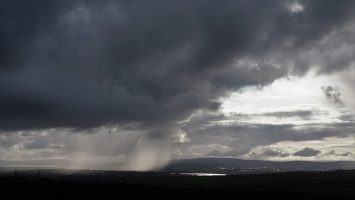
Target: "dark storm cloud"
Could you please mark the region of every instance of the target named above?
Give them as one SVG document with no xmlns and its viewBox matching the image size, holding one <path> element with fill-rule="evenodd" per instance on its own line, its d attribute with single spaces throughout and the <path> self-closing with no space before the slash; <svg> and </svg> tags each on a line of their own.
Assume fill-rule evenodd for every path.
<svg viewBox="0 0 355 200">
<path fill-rule="evenodd" d="M 303 149 L 298 151 L 293 154 L 294 156 L 307 157 L 315 156 L 321 153 L 321 151 L 308 147 L 307 147 Z"/>
<path fill-rule="evenodd" d="M 5 0 L 0 2 L 0 25 L 1 23 L 0 38 L 1 43 L 0 48 L 0 64 L 2 68 L 9 67 L 15 62 L 23 64 L 22 60 L 17 59 L 27 53 L 23 48 L 30 44 L 33 40 L 44 28 L 49 29 L 54 27 L 50 26 L 55 23 L 58 15 L 68 6 L 70 7 L 70 1 L 63 1 L 63 3 L 52 0 L 39 0 L 35 2 L 27 1 L 15 1 Z"/>
<path fill-rule="evenodd" d="M 323 65 L 329 56 L 324 55 L 322 51 L 309 48 L 325 45 L 319 41 L 336 29 L 346 34 L 346 25 L 353 20 L 354 1 L 298 1 L 305 7 L 301 13 L 292 13 L 289 8 L 291 1 L 158 1 L 152 1 L 1 1 L 0 20 L 1 24 L 0 41 L 1 45 L 0 74 L 0 129 L 24 129 L 54 127 L 75 127 L 82 128 L 114 123 L 123 124 L 136 122 L 141 125 L 156 127 L 159 126 L 168 127 L 180 120 L 185 119 L 195 110 L 217 110 L 220 104 L 218 99 L 229 92 L 250 85 L 262 86 L 290 73 L 304 73 L 314 64 L 322 65 L 319 71 L 328 72 L 344 69 L 354 58 L 350 55 L 333 56 L 335 65 Z M 331 40 L 327 45 L 341 43 L 345 41 Z M 314 54 L 319 54 L 319 59 L 312 60 Z M 309 50 L 313 56 L 305 56 Z"/>
</svg>

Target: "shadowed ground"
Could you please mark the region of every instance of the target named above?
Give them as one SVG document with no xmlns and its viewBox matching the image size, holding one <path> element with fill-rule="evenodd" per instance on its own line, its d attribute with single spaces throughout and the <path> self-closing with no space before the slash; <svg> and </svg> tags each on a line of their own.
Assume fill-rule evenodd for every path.
<svg viewBox="0 0 355 200">
<path fill-rule="evenodd" d="M 167 173 L 154 172 L 150 173 L 128 172 L 112 172 L 105 175 L 100 175 L 100 173 L 88 174 L 83 173 L 59 174 L 55 177 L 55 173 L 44 173 L 35 175 L 25 174 L 19 175 L 9 174 L 0 178 L 1 196 L 6 196 L 6 199 L 27 198 L 29 197 L 51 199 L 52 198 L 68 198 L 73 197 L 103 199 L 124 199 L 136 197 L 140 197 L 146 199 L 185 199 L 191 197 L 209 199 L 222 199 L 220 198 L 239 199 L 255 198 L 262 199 L 268 198 L 279 199 L 355 199 L 355 170 L 348 171 L 314 172 L 292 172 L 273 174 L 224 176 L 220 177 L 201 177 L 193 176 L 171 175 Z"/>
</svg>

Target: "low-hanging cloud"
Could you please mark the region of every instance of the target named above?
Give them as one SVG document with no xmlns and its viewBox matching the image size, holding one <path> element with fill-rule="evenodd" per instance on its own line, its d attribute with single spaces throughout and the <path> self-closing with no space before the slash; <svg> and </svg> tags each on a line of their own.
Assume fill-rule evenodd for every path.
<svg viewBox="0 0 355 200">
<path fill-rule="evenodd" d="M 315 156 L 321 153 L 321 151 L 308 147 L 305 148 L 298 151 L 293 154 L 294 156 L 307 157 Z"/>
<path fill-rule="evenodd" d="M 251 157 L 255 156 L 255 157 L 260 158 L 267 157 L 265 158 L 272 157 L 280 157 L 282 158 L 290 156 L 291 154 L 286 152 L 282 152 L 277 150 L 272 149 L 268 149 L 266 150 L 260 154 L 254 153 L 256 152 L 251 153 Z"/>
</svg>

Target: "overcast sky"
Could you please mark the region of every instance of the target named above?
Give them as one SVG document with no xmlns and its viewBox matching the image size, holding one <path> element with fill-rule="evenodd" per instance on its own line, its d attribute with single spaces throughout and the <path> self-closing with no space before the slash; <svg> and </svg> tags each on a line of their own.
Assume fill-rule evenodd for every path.
<svg viewBox="0 0 355 200">
<path fill-rule="evenodd" d="M 0 0 L 0 162 L 26 163 L 33 165 L 49 165 L 73 168 L 105 168 L 110 162 L 124 162 L 120 169 L 147 170 L 162 166 L 172 159 L 204 157 L 229 157 L 247 159 L 280 160 L 355 160 L 355 1 L 351 0 L 227 0 L 223 1 L 203 0 L 143 0 L 123 1 L 99 0 L 95 1 L 49 0 L 24 1 L 16 0 Z"/>
</svg>

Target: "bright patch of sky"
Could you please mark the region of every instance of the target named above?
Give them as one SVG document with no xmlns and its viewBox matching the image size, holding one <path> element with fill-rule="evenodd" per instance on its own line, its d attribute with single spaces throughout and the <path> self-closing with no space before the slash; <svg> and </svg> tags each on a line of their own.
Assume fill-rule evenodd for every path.
<svg viewBox="0 0 355 200">
<path fill-rule="evenodd" d="M 254 117 L 238 118 L 239 122 L 256 123 L 279 124 L 287 123 L 288 124 L 298 124 L 296 125 L 315 123 L 328 123 L 339 122 L 338 118 L 342 113 L 347 112 L 353 107 L 354 101 L 352 97 L 352 93 L 345 83 L 339 80 L 339 76 L 316 75 L 312 72 L 301 78 L 295 77 L 290 77 L 279 79 L 274 82 L 270 85 L 260 89 L 253 87 L 245 88 L 243 91 L 234 93 L 222 103 L 222 112 L 230 116 L 237 114 L 249 115 Z M 344 103 L 344 105 L 337 104 L 327 99 L 321 87 L 332 86 L 339 88 L 340 94 L 340 98 Z M 297 115 L 286 117 L 281 117 L 273 116 L 272 113 L 293 112 L 300 112 L 310 111 L 312 114 L 308 117 L 298 117 Z"/>
<path fill-rule="evenodd" d="M 284 141 L 276 143 L 271 145 L 263 146 L 258 146 L 251 149 L 249 154 L 243 156 L 246 158 L 250 158 L 250 154 L 253 153 L 257 156 L 255 158 L 281 161 L 286 160 L 308 160 L 312 161 L 316 160 L 320 161 L 325 160 L 355 160 L 355 137 L 352 136 L 340 138 L 338 137 L 331 137 L 325 138 L 321 140 L 303 141 Z M 311 149 L 315 151 L 315 155 L 307 156 L 295 156 L 295 152 L 307 148 Z M 274 157 L 263 156 L 263 152 L 267 151 L 267 150 L 280 153 L 278 155 L 288 155 L 286 156 L 272 156 Z"/>
<path fill-rule="evenodd" d="M 290 12 L 295 13 L 299 13 L 304 11 L 304 6 L 298 2 L 296 1 L 292 3 L 290 3 L 288 9 L 289 7 Z"/>
</svg>

